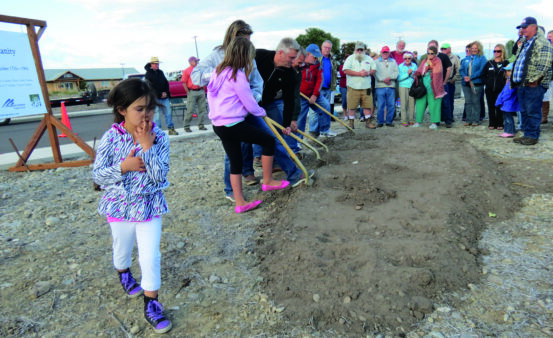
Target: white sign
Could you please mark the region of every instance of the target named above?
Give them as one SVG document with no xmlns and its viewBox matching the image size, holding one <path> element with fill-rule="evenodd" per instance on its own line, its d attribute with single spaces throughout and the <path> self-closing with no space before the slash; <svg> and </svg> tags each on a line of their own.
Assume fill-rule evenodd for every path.
<svg viewBox="0 0 553 338">
<path fill-rule="evenodd" d="M 30 45 L 27 34 L 14 32 L 0 31 L 0 120 L 7 118 L 47 113 Z"/>
</svg>

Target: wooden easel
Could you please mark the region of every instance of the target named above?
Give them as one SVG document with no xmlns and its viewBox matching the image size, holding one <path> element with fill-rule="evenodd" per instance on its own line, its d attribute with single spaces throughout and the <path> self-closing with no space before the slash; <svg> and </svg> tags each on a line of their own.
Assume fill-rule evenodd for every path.
<svg viewBox="0 0 553 338">
<path fill-rule="evenodd" d="M 92 163 L 95 157 L 95 151 L 70 129 L 54 117 L 49 99 L 44 71 L 42 64 L 38 43 L 40 38 L 46 27 L 46 22 L 38 20 L 2 15 L 0 15 L 0 22 L 26 25 L 29 40 L 42 93 L 47 112 L 29 141 L 15 166 L 8 169 L 11 171 L 42 170 L 63 167 L 76 167 L 88 165 Z M 91 159 L 75 161 L 63 161 L 60 149 L 56 128 L 60 130 L 86 153 L 90 156 Z M 28 164 L 26 163 L 35 148 L 47 129 L 55 163 L 35 164 Z M 39 27 L 38 33 L 35 32 L 35 27 Z"/>
</svg>

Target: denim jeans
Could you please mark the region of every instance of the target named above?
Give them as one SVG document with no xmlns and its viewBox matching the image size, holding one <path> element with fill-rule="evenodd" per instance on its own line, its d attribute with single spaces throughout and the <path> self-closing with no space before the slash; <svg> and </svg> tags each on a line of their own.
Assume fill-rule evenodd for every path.
<svg viewBox="0 0 553 338">
<path fill-rule="evenodd" d="M 339 89 L 340 91 L 342 103 L 342 108 L 344 112 L 347 112 L 347 87 L 340 87 Z"/>
<path fill-rule="evenodd" d="M 317 132 L 324 133 L 330 131 L 330 116 L 324 112 L 314 104 L 309 104 L 309 101 L 302 97 L 300 100 L 301 106 L 301 110 L 297 121 L 298 127 L 301 131 L 305 131 L 306 122 L 307 116 L 310 108 L 315 113 L 310 115 L 309 124 L 309 132 Z M 329 112 L 330 106 L 326 98 L 321 95 L 317 98 L 316 103 Z"/>
<path fill-rule="evenodd" d="M 446 83 L 446 91 L 447 91 L 450 103 L 450 106 L 452 118 L 453 118 L 454 108 L 454 99 L 456 88 L 455 83 Z"/>
<path fill-rule="evenodd" d="M 516 132 L 514 120 L 514 112 L 508 112 L 502 111 L 503 115 L 504 125 L 504 132 L 507 133 L 512 134 L 516 134 Z"/>
<path fill-rule="evenodd" d="M 161 123 L 161 113 L 163 113 L 165 117 L 165 121 L 167 125 L 167 128 L 174 128 L 174 124 L 172 120 L 170 101 L 168 97 L 164 99 L 158 99 L 158 102 L 163 106 L 160 106 L 156 107 L 156 112 L 154 118 L 154 122 L 157 126 L 161 128 L 162 124 Z"/>
<path fill-rule="evenodd" d="M 245 177 L 255 173 L 253 166 L 253 160 L 252 145 L 248 143 L 241 143 L 241 147 L 243 160 L 242 171 L 242 176 Z M 225 186 L 224 190 L 226 195 L 232 194 L 233 191 L 231 186 L 230 177 L 230 161 L 227 155 L 225 153 L 224 164 L 224 182 Z"/>
<path fill-rule="evenodd" d="M 377 123 L 380 124 L 392 124 L 394 119 L 395 111 L 395 88 L 391 87 L 389 88 L 376 88 L 375 91 L 377 99 L 378 104 Z M 384 117 L 384 110 L 386 107 L 386 117 Z"/>
<path fill-rule="evenodd" d="M 453 95 L 449 92 L 450 88 L 446 83 L 444 86 L 444 90 L 445 90 L 447 94 L 443 97 L 442 96 L 441 111 L 441 121 L 445 122 L 446 126 L 453 123 L 453 111 L 450 105 L 450 99 Z"/>
<path fill-rule="evenodd" d="M 288 182 L 301 178 L 302 172 L 296 165 L 290 157 L 287 151 L 277 138 L 275 137 L 276 142 L 275 147 L 274 161 L 279 164 L 282 170 L 286 173 Z M 263 118 L 248 114 L 244 121 L 271 135 L 274 135 L 272 131 L 266 123 Z M 226 158 L 225 163 L 225 193 L 229 194 L 232 190 L 230 184 L 230 163 Z M 254 148 L 260 146 L 253 144 Z M 271 109 L 266 108 L 267 113 Z M 242 169 L 244 174 L 245 165 Z M 259 156 L 260 158 L 262 156 L 260 151 Z M 227 179 L 229 184 L 227 186 Z M 255 150 L 254 155 L 255 157 Z"/>
<path fill-rule="evenodd" d="M 277 100 L 272 103 L 267 105 L 266 105 L 265 109 L 268 117 L 274 121 L 281 125 L 283 124 L 283 116 L 282 111 L 283 113 L 284 104 L 282 100 Z M 290 136 L 285 135 L 281 133 L 280 134 L 295 154 L 300 151 L 296 140 Z M 261 148 L 257 145 L 253 146 L 254 157 L 261 157 Z"/>
<path fill-rule="evenodd" d="M 466 123 L 479 123 L 480 121 L 481 111 L 480 98 L 483 92 L 483 86 L 478 86 L 474 87 L 474 93 L 470 86 L 463 86 L 463 92 L 465 97 L 466 107 Z"/>
<path fill-rule="evenodd" d="M 540 129 L 542 114 L 541 110 L 543 99 L 546 89 L 540 85 L 534 87 L 523 86 L 516 89 L 521 111 L 522 123 L 522 128 L 525 137 L 539 139 L 541 130 Z"/>
<path fill-rule="evenodd" d="M 320 92 L 320 96 L 325 98 L 327 100 L 328 104 L 328 108 L 329 109 L 325 108 L 328 112 L 332 114 L 334 113 L 334 109 L 333 108 L 334 104 L 333 93 L 331 89 L 321 89 Z M 330 129 L 330 124 L 332 119 L 330 115 L 324 113 L 323 118 L 326 120 L 325 125 L 329 125 L 327 130 L 320 130 L 320 132 L 328 132 Z M 322 106 L 321 104 L 317 102 L 319 104 Z"/>
</svg>

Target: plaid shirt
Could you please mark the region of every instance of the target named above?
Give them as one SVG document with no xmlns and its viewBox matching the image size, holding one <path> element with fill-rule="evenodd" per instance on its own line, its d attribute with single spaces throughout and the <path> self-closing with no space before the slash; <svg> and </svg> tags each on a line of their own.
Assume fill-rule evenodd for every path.
<svg viewBox="0 0 553 338">
<path fill-rule="evenodd" d="M 539 81 L 544 88 L 548 88 L 552 77 L 553 53 L 553 48 L 540 31 L 533 38 L 527 41 L 525 40 L 522 48 L 520 48 L 515 61 L 512 77 L 513 83 L 525 85 L 525 83 Z M 528 53 L 531 53 L 528 60 Z"/>
</svg>

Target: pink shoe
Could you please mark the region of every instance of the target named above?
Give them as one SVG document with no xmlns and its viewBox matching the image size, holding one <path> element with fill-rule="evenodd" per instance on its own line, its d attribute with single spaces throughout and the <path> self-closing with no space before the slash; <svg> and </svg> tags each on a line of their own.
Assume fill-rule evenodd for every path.
<svg viewBox="0 0 553 338">
<path fill-rule="evenodd" d="M 262 200 L 257 200 L 243 206 L 235 206 L 235 209 L 236 213 L 243 213 L 251 210 L 256 208 L 258 205 L 262 203 Z"/>
<path fill-rule="evenodd" d="M 498 136 L 498 137 L 507 138 L 512 138 L 516 135 L 507 133 L 503 133 L 499 135 Z"/>
<path fill-rule="evenodd" d="M 290 185 L 290 182 L 285 180 L 282 180 L 280 185 L 276 186 L 271 186 L 263 184 L 262 185 L 262 190 L 265 191 L 280 190 L 284 189 Z"/>
</svg>

